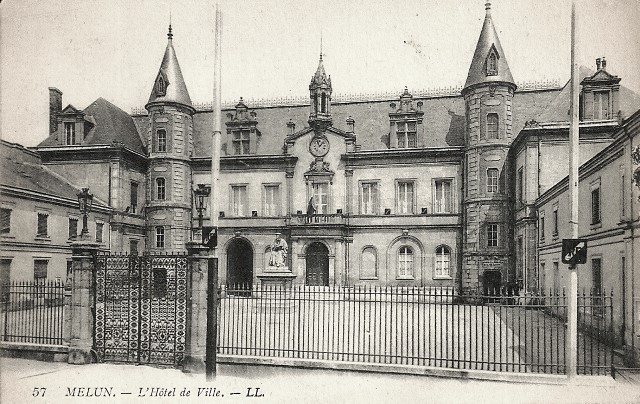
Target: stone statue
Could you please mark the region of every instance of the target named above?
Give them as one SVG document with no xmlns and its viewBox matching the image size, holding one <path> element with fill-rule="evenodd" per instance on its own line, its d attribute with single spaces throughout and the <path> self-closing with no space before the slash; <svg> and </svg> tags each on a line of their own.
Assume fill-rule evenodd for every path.
<svg viewBox="0 0 640 404">
<path fill-rule="evenodd" d="M 288 248 L 286 241 L 282 238 L 280 233 L 276 233 L 276 238 L 270 248 L 269 266 L 274 267 L 283 267 L 283 268 L 287 266 L 286 262 L 287 258 Z"/>
</svg>

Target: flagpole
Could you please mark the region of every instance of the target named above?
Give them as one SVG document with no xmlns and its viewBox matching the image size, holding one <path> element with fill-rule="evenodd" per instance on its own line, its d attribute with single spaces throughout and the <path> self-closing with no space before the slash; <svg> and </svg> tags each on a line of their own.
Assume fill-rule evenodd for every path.
<svg viewBox="0 0 640 404">
<path fill-rule="evenodd" d="M 221 114 L 221 47 L 222 15 L 219 5 L 216 3 L 215 16 L 214 69 L 213 127 L 211 157 L 211 181 L 210 216 L 214 234 L 217 241 L 219 220 L 218 215 L 219 196 L 220 192 L 219 184 L 220 160 Z M 217 301 L 218 279 L 218 249 L 216 240 L 209 262 L 208 276 L 207 323 L 205 371 L 207 381 L 214 381 L 216 376 L 217 348 Z"/>
<path fill-rule="evenodd" d="M 578 175 L 579 159 L 579 72 L 576 57 L 577 50 L 575 1 L 572 1 L 571 12 L 571 103 L 570 111 L 571 115 L 569 135 L 570 168 L 569 179 L 569 195 L 571 210 L 570 224 L 571 230 L 571 238 L 575 239 L 579 238 L 578 213 L 579 177 Z M 575 378 L 577 374 L 577 302 L 578 287 L 577 265 L 573 264 L 569 266 L 569 276 L 570 280 L 568 302 L 568 334 L 566 342 L 567 357 L 566 362 L 567 368 L 566 372 L 569 379 Z"/>
</svg>

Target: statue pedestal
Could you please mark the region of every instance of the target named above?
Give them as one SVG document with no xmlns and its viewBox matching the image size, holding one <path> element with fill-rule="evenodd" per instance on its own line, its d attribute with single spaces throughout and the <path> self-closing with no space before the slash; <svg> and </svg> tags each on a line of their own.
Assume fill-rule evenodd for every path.
<svg viewBox="0 0 640 404">
<path fill-rule="evenodd" d="M 286 267 L 272 267 L 265 270 L 262 274 L 258 274 L 257 277 L 260 281 L 260 287 L 256 294 L 258 298 L 255 308 L 257 312 L 268 313 L 267 321 L 271 324 L 279 323 L 284 320 L 284 314 L 295 310 L 295 301 L 290 297 L 293 297 L 292 281 L 296 276 Z"/>
<path fill-rule="evenodd" d="M 292 282 L 296 275 L 291 272 L 288 267 L 267 267 L 263 273 L 257 275 L 257 278 L 260 279 L 261 289 L 265 290 L 271 288 L 278 290 L 291 289 Z"/>
</svg>

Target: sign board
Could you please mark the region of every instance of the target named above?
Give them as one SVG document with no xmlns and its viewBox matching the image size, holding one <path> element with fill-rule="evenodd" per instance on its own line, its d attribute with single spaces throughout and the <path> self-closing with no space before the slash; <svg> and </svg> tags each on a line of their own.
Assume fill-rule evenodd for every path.
<svg viewBox="0 0 640 404">
<path fill-rule="evenodd" d="M 571 265 L 582 264 L 586 264 L 587 254 L 587 241 L 584 239 L 562 239 L 562 263 Z"/>
<path fill-rule="evenodd" d="M 217 247 L 217 231 L 215 227 L 203 226 L 202 231 L 202 245 L 207 247 L 210 249 Z"/>
</svg>

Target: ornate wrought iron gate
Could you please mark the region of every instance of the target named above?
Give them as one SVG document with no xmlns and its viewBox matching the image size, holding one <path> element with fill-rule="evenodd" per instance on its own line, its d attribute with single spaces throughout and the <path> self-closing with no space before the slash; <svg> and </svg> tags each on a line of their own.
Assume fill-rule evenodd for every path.
<svg viewBox="0 0 640 404">
<path fill-rule="evenodd" d="M 156 364 L 176 366 L 181 364 L 185 350 L 187 287 L 187 255 L 97 255 L 96 260 L 95 293 L 95 322 L 94 345 L 99 361 L 127 362 L 141 364 Z"/>
</svg>

